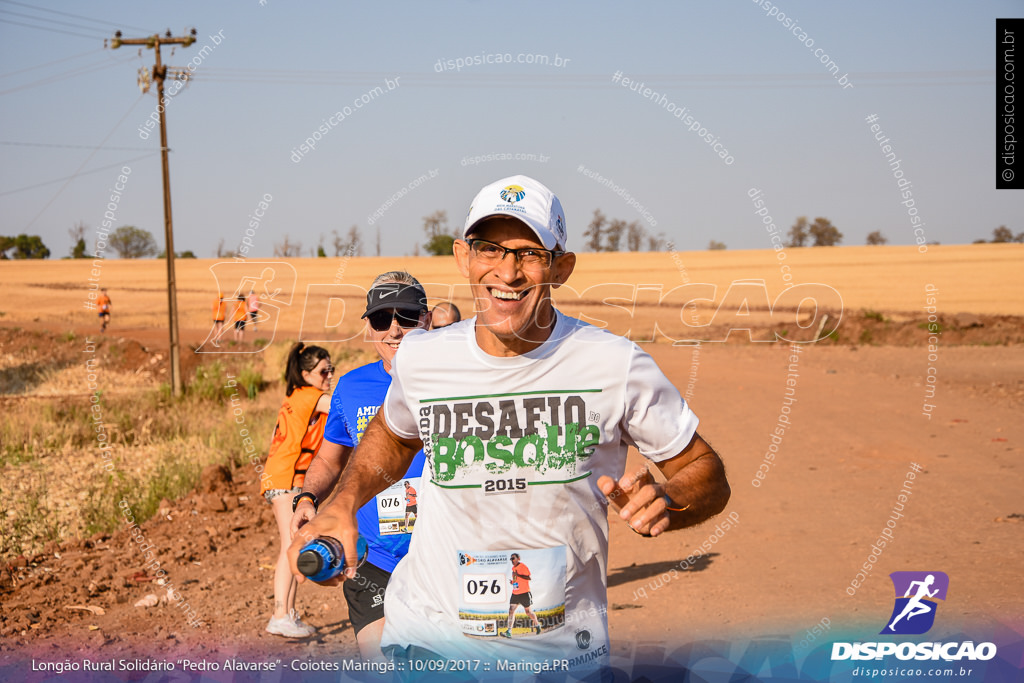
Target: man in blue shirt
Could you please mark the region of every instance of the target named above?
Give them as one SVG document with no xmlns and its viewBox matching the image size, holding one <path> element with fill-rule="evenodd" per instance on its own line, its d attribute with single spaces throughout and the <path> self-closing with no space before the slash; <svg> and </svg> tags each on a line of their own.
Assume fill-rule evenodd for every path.
<svg viewBox="0 0 1024 683">
<path fill-rule="evenodd" d="M 391 363 L 405 334 L 409 329 L 429 326 L 430 317 L 423 288 L 414 277 L 404 271 L 393 271 L 377 276 L 367 294 L 367 307 L 362 317 L 367 320 L 367 333 L 381 360 L 352 370 L 340 379 L 334 391 L 323 443 L 307 472 L 302 492 L 295 497 L 293 505 L 292 534 L 316 515 L 317 506 L 331 494 L 351 453 L 383 401 L 391 382 Z M 344 582 L 344 593 L 361 655 L 368 660 L 381 657 L 380 640 L 384 622 L 383 601 L 387 583 L 398 562 L 408 551 L 412 529 L 405 524 L 407 486 L 418 488 L 425 455 L 420 451 L 401 480 L 395 481 L 357 512 L 358 527 L 368 546 L 366 562 L 359 567 L 357 576 Z"/>
</svg>

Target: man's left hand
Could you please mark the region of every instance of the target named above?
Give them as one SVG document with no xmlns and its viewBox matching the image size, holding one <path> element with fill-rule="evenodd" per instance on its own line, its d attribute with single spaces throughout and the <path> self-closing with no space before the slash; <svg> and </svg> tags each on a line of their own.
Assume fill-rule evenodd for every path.
<svg viewBox="0 0 1024 683">
<path fill-rule="evenodd" d="M 664 487 L 656 482 L 649 470 L 645 467 L 624 476 L 618 482 L 606 475 L 599 478 L 597 482 L 599 488 L 619 512 L 622 519 L 626 521 L 634 532 L 644 536 L 657 536 L 668 530 L 670 522 L 668 514 Z"/>
</svg>

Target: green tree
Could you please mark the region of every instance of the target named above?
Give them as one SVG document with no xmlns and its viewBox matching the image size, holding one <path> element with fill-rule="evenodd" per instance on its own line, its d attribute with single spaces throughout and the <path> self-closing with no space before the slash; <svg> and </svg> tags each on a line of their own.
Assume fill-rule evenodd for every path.
<svg viewBox="0 0 1024 683">
<path fill-rule="evenodd" d="M 152 234 L 144 229 L 126 225 L 118 228 L 111 234 L 108 241 L 112 249 L 116 251 L 122 259 L 131 259 L 153 257 L 158 254 L 158 249 Z"/>
<path fill-rule="evenodd" d="M 446 211 L 440 210 L 423 218 L 424 224 L 424 230 L 428 238 L 423 249 L 429 254 L 435 256 L 448 256 L 453 254 L 453 246 L 456 236 L 449 228 L 447 215 Z"/>
<path fill-rule="evenodd" d="M 708 250 L 726 250 L 728 246 L 724 243 L 716 240 L 711 240 L 709 243 Z"/>
<path fill-rule="evenodd" d="M 1005 226 L 1001 226 L 993 230 L 993 237 L 991 241 L 993 243 L 1007 243 L 1015 241 L 1012 232 Z"/>
<path fill-rule="evenodd" d="M 447 256 L 453 254 L 453 248 L 455 237 L 449 234 L 439 234 L 429 239 L 424 245 L 424 251 L 429 254 L 435 256 Z"/>
<path fill-rule="evenodd" d="M 180 259 L 197 258 L 192 250 L 186 250 L 179 252 L 175 252 L 175 258 Z M 156 258 L 161 259 L 166 258 L 166 250 L 164 249 L 157 254 Z"/>
<path fill-rule="evenodd" d="M 828 219 L 821 217 L 817 217 L 808 229 L 809 234 L 814 240 L 813 246 L 833 246 L 841 242 L 843 235 L 831 223 Z"/>
<path fill-rule="evenodd" d="M 881 232 L 876 230 L 871 233 L 867 235 L 866 244 L 869 245 L 885 245 L 888 241 Z"/>
<path fill-rule="evenodd" d="M 792 247 L 802 247 L 806 245 L 809 236 L 808 231 L 808 223 L 806 217 L 802 216 L 797 218 L 796 222 L 791 228 L 789 232 L 789 241 L 787 246 Z"/>
<path fill-rule="evenodd" d="M 326 252 L 324 248 L 325 237 L 322 232 L 319 236 L 319 239 L 315 247 L 311 246 L 310 249 L 310 257 L 322 258 L 326 257 Z"/>
<path fill-rule="evenodd" d="M 71 258 L 76 259 L 88 258 L 87 247 L 84 237 L 87 227 L 82 221 L 78 221 L 73 228 L 68 230 L 70 236 L 73 244 L 71 252 Z"/>
<path fill-rule="evenodd" d="M 0 236 L 0 259 L 47 259 L 51 253 L 38 235 L 28 235 L 23 233 L 15 237 L 8 237 Z"/>
</svg>

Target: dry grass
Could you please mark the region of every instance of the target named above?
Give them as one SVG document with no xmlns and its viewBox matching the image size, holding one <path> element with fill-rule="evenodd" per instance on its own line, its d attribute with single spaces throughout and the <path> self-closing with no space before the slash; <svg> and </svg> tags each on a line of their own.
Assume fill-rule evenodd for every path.
<svg viewBox="0 0 1024 683">
<path fill-rule="evenodd" d="M 118 501 L 127 496 L 137 517 L 145 519 L 155 513 L 162 499 L 174 500 L 194 488 L 205 465 L 252 466 L 243 443 L 242 427 L 252 436 L 262 462 L 266 455 L 284 388 L 277 379 L 289 345 L 276 343 L 263 354 L 245 357 L 246 365 L 230 370 L 219 359 L 198 368 L 183 399 L 171 398 L 167 385 L 125 388 L 134 374 L 109 370 L 97 374 L 103 431 L 112 447 L 106 453 L 99 447 L 89 396 L 47 396 L 48 387 L 57 386 L 63 376 L 84 371 L 73 365 L 53 373 L 24 395 L 0 397 L 0 559 L 39 552 L 46 542 L 80 538 L 116 527 L 119 519 Z M 335 354 L 335 362 L 342 371 L 370 360 L 366 355 L 351 353 L 346 356 Z M 238 383 L 238 390 L 226 387 L 229 371 Z M 235 408 L 241 408 L 244 424 L 238 425 Z M 265 385 L 264 373 L 272 379 Z"/>
<path fill-rule="evenodd" d="M 112 529 L 117 522 L 117 502 L 126 495 L 146 518 L 152 514 L 162 498 L 174 499 L 193 488 L 204 465 L 240 463 L 244 454 L 229 402 L 230 392 L 221 389 L 218 396 L 191 395 L 175 401 L 164 391 L 152 389 L 129 395 L 101 395 L 102 419 L 111 449 L 100 449 L 88 399 L 6 399 L 0 425 L 0 438 L 3 442 L 0 476 L 4 482 L 4 493 L 0 498 L 0 557 L 38 552 L 46 541 L 76 538 Z M 280 400 L 267 392 L 250 401 L 242 393 L 241 401 L 247 424 L 260 443 L 268 441 Z M 226 380 L 222 371 L 215 382 L 222 385 Z"/>
</svg>

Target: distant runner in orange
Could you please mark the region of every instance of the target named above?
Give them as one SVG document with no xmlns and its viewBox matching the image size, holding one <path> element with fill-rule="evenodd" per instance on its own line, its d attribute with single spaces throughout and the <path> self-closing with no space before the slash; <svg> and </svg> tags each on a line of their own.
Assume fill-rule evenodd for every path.
<svg viewBox="0 0 1024 683">
<path fill-rule="evenodd" d="M 98 314 L 102 322 L 101 327 L 101 333 L 104 333 L 111 319 L 111 300 L 107 293 L 106 288 L 101 288 L 101 292 L 97 299 L 97 308 L 99 312 Z"/>
<path fill-rule="evenodd" d="M 223 332 L 223 326 L 226 315 L 227 304 L 224 298 L 223 292 L 219 292 L 213 304 L 212 311 L 214 326 L 213 342 L 214 346 L 219 346 L 219 339 Z"/>
<path fill-rule="evenodd" d="M 234 341 L 241 342 L 244 338 L 244 330 L 246 321 L 248 314 L 245 298 L 242 294 L 239 294 L 234 304 L 233 314 L 232 318 L 234 325 Z"/>
</svg>

